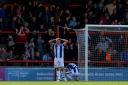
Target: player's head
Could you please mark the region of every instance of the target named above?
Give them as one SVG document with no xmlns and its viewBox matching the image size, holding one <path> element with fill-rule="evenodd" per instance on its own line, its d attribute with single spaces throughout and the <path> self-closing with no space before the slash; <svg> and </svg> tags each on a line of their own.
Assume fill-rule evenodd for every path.
<svg viewBox="0 0 128 85">
<path fill-rule="evenodd" d="M 69 63 L 66 67 L 66 71 L 70 71 L 73 70 L 74 66 L 76 67 L 76 64 L 72 63 Z"/>
<path fill-rule="evenodd" d="M 56 43 L 59 44 L 61 43 L 61 39 L 60 38 L 56 38 Z"/>
</svg>

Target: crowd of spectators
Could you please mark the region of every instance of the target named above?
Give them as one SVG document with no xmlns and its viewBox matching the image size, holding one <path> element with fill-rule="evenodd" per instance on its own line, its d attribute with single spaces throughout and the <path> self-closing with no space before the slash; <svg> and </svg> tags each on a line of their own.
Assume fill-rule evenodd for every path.
<svg viewBox="0 0 128 85">
<path fill-rule="evenodd" d="M 58 37 L 65 38 L 69 40 L 69 42 L 67 46 L 65 48 L 65 60 L 73 61 L 72 60 L 76 61 L 77 59 L 77 47 L 76 36 L 74 39 L 74 35 L 76 34 L 70 34 L 68 33 L 74 30 L 72 30 L 74 27 L 74 29 L 78 26 L 78 22 L 76 18 L 78 15 L 76 17 L 76 14 L 73 14 L 69 8 L 63 5 L 63 6 L 56 4 L 52 3 L 40 2 L 36 0 L 32 1 L 28 1 L 27 3 L 10 3 L 12 4 L 2 3 L 0 5 L 0 22 L 1 20 L 0 27 L 0 31 L 4 33 L 1 34 L 2 37 L 0 41 L 2 42 L 0 43 L 5 45 L 5 47 L 1 47 L 1 54 L 2 54 L 0 58 L 2 60 L 18 59 L 19 60 L 52 60 L 53 56 L 51 55 L 53 55 L 50 50 L 50 47 L 48 43 L 48 40 Z M 72 28 L 70 29 L 65 29 L 65 27 L 67 27 Z M 57 31 L 58 29 L 60 33 L 58 34 L 57 35 Z M 7 34 L 3 32 L 7 32 L 8 30 L 8 33 Z"/>
<path fill-rule="evenodd" d="M 128 12 L 128 0 L 87 0 L 86 6 L 85 19 L 85 23 L 88 24 L 117 24 L 115 25 L 120 24 L 127 24 L 128 22 L 128 14 L 127 16 Z"/>
<path fill-rule="evenodd" d="M 58 37 L 58 36 L 57 32 L 59 28 L 59 37 L 68 39 L 69 41 L 68 45 L 65 48 L 65 60 L 73 61 L 71 60 L 77 61 L 78 55 L 77 50 L 78 48 L 77 43 L 76 34 L 70 34 L 70 32 L 75 32 L 71 29 L 76 29 L 84 28 L 86 23 L 87 24 L 127 24 L 128 22 L 128 0 L 78 0 L 80 1 L 74 0 L 70 0 L 70 2 L 69 2 L 65 0 L 41 0 L 25 0 L 25 2 L 20 2 L 13 0 L 16 2 L 6 3 L 0 3 L 0 32 L 5 31 L 12 31 L 15 33 L 9 33 L 6 35 L 5 33 L 1 34 L 2 38 L 0 39 L 0 43 L 5 45 L 6 48 L 2 47 L 1 48 L 0 55 L 0 59 L 5 59 L 32 60 L 52 60 L 52 54 L 49 48 L 48 40 Z M 5 56 L 6 54 L 6 57 L 2 57 Z"/>
</svg>

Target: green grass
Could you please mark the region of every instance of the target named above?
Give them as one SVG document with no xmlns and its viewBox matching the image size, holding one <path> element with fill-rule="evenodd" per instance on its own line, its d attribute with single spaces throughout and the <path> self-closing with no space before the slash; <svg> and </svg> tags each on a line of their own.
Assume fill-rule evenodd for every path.
<svg viewBox="0 0 128 85">
<path fill-rule="evenodd" d="M 19 81 L 21 82 L 17 82 L 11 81 L 13 82 L 9 81 L 5 81 L 7 82 L 2 81 L 1 80 L 0 85 L 128 85 L 128 82 L 119 81 L 121 82 L 117 81 L 119 82 L 115 81 L 109 82 L 104 81 L 106 82 L 98 82 L 100 81 L 94 82 L 42 82 L 44 81 L 40 82 L 36 81 L 38 82 L 33 81 L 29 82 L 23 82 Z"/>
</svg>

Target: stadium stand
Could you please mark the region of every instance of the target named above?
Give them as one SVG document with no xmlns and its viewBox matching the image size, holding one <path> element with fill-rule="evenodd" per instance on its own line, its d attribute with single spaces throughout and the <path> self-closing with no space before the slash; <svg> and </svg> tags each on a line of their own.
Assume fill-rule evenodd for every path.
<svg viewBox="0 0 128 85">
<path fill-rule="evenodd" d="M 10 1 L 2 3 L 1 1 L 0 6 L 0 37 L 1 35 L 0 42 L 0 55 L 1 65 L 16 65 L 16 62 L 19 62 L 18 60 L 25 60 L 20 62 L 29 62 L 29 60 L 38 60 L 49 61 L 53 60 L 53 55 L 50 50 L 50 47 L 48 43 L 48 40 L 52 39 L 59 36 L 65 38 L 69 40 L 68 46 L 65 49 L 65 60 L 68 61 L 77 61 L 78 57 L 77 44 L 76 34 L 75 33 L 72 29 L 78 29 L 83 28 L 84 28 L 85 24 L 113 24 L 120 25 L 127 24 L 128 22 L 128 0 L 75 0 L 32 0 L 34 1 L 28 0 L 24 0 L 24 2 L 23 2 L 16 0 L 10 0 Z M 98 60 L 103 61 L 99 63 L 104 63 L 105 56 L 107 48 L 103 48 L 102 54 L 102 58 L 98 58 Z M 98 56 L 96 56 L 92 55 L 92 59 L 90 56 L 91 63 L 97 63 L 92 61 L 98 61 L 94 58 Z M 101 43 L 99 42 L 96 47 L 96 55 L 100 51 L 98 48 Z M 2 63 L 2 60 L 9 62 L 16 60 L 14 63 Z M 71 28 L 70 30 L 68 29 L 63 29 L 63 27 L 67 27 Z M 28 63 L 24 63 L 26 64 L 19 64 L 22 65 L 28 65 Z M 119 55 L 123 56 L 124 52 L 123 52 Z M 122 60 L 124 59 L 117 58 L 115 59 Z M 41 62 L 37 64 L 42 66 Z M 59 35 L 57 33 L 58 28 L 59 30 Z M 91 44 L 96 45 L 96 42 Z M 49 62 L 48 64 L 44 64 L 47 65 L 51 65 Z M 74 32 L 71 35 L 70 32 Z M 13 60 L 11 61 L 6 61 L 8 60 Z M 95 38 L 94 35 L 93 38 Z M 110 45 L 111 41 L 109 44 Z M 118 49 L 121 50 L 123 49 Z M 37 61 L 32 61 L 35 62 Z"/>
</svg>

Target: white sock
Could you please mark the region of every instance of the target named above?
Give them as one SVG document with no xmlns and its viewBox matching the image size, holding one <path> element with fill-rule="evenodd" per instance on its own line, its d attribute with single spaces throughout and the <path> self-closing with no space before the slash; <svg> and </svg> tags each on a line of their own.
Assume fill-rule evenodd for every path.
<svg viewBox="0 0 128 85">
<path fill-rule="evenodd" d="M 66 80 L 65 73 L 64 72 L 60 73 L 62 74 L 62 78 L 65 82 Z"/>
<path fill-rule="evenodd" d="M 60 80 L 60 71 L 56 71 L 57 79 L 58 80 Z"/>
</svg>

